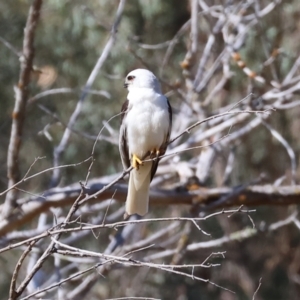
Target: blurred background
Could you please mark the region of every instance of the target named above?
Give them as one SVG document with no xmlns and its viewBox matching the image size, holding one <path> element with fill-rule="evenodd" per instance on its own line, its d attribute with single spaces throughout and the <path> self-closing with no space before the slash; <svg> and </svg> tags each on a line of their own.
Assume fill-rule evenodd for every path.
<svg viewBox="0 0 300 300">
<path fill-rule="evenodd" d="M 21 149 L 18 162 L 22 178 L 36 157 L 44 157 L 30 169 L 34 173 L 52 167 L 54 150 L 60 142 L 85 85 L 110 36 L 115 35 L 115 41 L 86 97 L 60 161 L 61 165 L 78 163 L 90 157 L 98 132 L 105 126 L 95 148 L 94 161 L 89 178 L 105 182 L 122 171 L 118 148 L 119 118 L 109 119 L 119 113 L 127 94 L 122 84 L 127 73 L 136 68 L 149 68 L 160 80 L 173 108 L 174 122 L 172 137 L 176 136 L 190 125 L 207 117 L 233 109 L 253 111 L 276 109 L 267 116 L 256 114 L 227 115 L 217 121 L 203 124 L 171 145 L 170 152 L 193 146 L 204 146 L 221 138 L 229 133 L 229 139 L 206 148 L 189 151 L 174 156 L 163 162 L 152 188 L 181 189 L 189 179 L 193 178 L 201 190 L 257 184 L 268 184 L 274 188 L 282 186 L 299 187 L 300 81 L 299 62 L 300 2 L 296 0 L 269 1 L 259 0 L 242 1 L 136 0 L 126 1 L 116 33 L 112 31 L 120 1 L 115 0 L 60 1 L 48 0 L 43 2 L 35 37 L 35 54 L 24 123 Z M 202 229 L 210 233 L 211 237 L 205 236 L 188 223 L 180 222 L 142 224 L 137 226 L 116 254 L 121 255 L 134 249 L 129 246 L 167 228 L 165 233 L 145 246 L 155 243 L 155 248 L 136 254 L 137 259 L 168 264 L 200 264 L 213 252 L 226 252 L 224 259 L 221 255 L 214 256 L 208 261 L 222 264 L 217 267 L 195 269 L 194 275 L 211 281 L 235 292 L 234 294 L 204 282 L 155 269 L 117 265 L 102 270 L 86 290 L 73 294 L 69 294 L 82 283 L 82 278 L 75 279 L 44 295 L 44 299 L 109 299 L 120 297 L 136 297 L 186 300 L 203 299 L 252 299 L 261 279 L 261 285 L 254 299 L 300 299 L 300 227 L 296 220 L 282 224 L 275 228 L 271 226 L 297 212 L 297 205 L 274 206 L 271 197 L 251 215 L 255 228 L 255 234 L 238 238 L 230 237 L 228 242 L 220 243 L 216 246 L 189 250 L 188 245 L 220 238 L 254 227 L 246 214 L 221 215 L 200 222 Z M 11 116 L 15 101 L 14 86 L 18 83 L 25 23 L 32 0 L 0 1 L 0 191 L 7 189 L 7 154 L 11 131 Z M 0 299 L 7 299 L 13 270 L 25 246 L 1 254 Z M 150 206 L 150 217 L 204 216 L 216 210 L 172 204 L 168 206 Z M 104 229 L 97 239 L 91 232 L 68 243 L 77 247 L 102 252 L 106 250 L 115 231 Z M 51 187 L 51 172 L 47 172 L 21 185 L 19 198 L 25 199 L 28 193 L 41 195 Z M 89 164 L 82 164 L 72 168 L 62 169 L 57 187 L 66 187 L 86 178 Z M 73 267 L 67 268 L 71 261 L 63 259 L 60 265 L 66 272 L 59 275 L 61 279 L 92 265 L 90 261 L 73 261 Z M 101 215 L 107 207 L 91 207 L 81 213 L 85 223 L 101 224 Z M 55 273 L 55 259 L 50 257 L 41 270 L 39 288 Z M 122 220 L 123 203 L 112 202 L 110 222 Z M 44 225 L 53 225 L 53 215 L 66 216 L 70 205 L 56 212 L 50 209 L 44 216 Z M 37 217 L 10 233 L 37 228 L 41 220 Z M 155 259 L 154 253 L 178 248 L 179 259 L 175 254 Z M 37 257 L 50 241 L 45 239 L 34 252 Z M 28 271 L 29 258 L 19 276 L 21 281 Z M 23 239 L 19 237 L 8 241 L 12 243 Z M 234 202 L 225 206 L 238 207 Z M 28 288 L 27 295 L 35 290 Z M 48 285 L 58 280 L 54 277 Z M 113 211 L 121 212 L 113 216 Z"/>
</svg>

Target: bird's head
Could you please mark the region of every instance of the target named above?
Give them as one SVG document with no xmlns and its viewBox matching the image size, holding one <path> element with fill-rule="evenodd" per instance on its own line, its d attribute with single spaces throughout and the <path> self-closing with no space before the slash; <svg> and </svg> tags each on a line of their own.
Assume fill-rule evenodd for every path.
<svg viewBox="0 0 300 300">
<path fill-rule="evenodd" d="M 148 70 L 144 69 L 137 69 L 132 71 L 127 75 L 125 79 L 124 86 L 126 88 L 130 91 L 131 89 L 138 88 L 147 88 L 155 90 L 157 92 L 161 92 L 160 86 L 159 82 L 154 74 Z"/>
</svg>

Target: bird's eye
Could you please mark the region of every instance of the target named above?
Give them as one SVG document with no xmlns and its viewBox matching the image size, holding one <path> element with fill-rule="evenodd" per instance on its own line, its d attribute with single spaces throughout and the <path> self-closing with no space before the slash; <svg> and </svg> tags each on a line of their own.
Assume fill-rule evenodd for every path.
<svg viewBox="0 0 300 300">
<path fill-rule="evenodd" d="M 128 75 L 127 80 L 131 81 L 136 77 L 134 76 L 129 76 Z"/>
</svg>

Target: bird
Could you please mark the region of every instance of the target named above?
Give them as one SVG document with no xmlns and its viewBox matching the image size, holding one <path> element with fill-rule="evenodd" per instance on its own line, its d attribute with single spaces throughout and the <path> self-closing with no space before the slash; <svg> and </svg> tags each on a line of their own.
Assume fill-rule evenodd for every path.
<svg viewBox="0 0 300 300">
<path fill-rule="evenodd" d="M 153 73 L 146 69 L 135 69 L 126 76 L 124 86 L 128 91 L 127 99 L 123 105 L 121 111 L 121 122 L 119 140 L 119 149 L 122 162 L 125 171 L 132 166 L 132 169 L 129 175 L 129 179 L 124 218 L 134 214 L 143 216 L 148 212 L 149 200 L 149 192 L 150 184 L 156 172 L 160 157 L 165 154 L 170 138 L 172 123 L 172 109 L 168 100 L 162 93 L 159 81 Z"/>
</svg>

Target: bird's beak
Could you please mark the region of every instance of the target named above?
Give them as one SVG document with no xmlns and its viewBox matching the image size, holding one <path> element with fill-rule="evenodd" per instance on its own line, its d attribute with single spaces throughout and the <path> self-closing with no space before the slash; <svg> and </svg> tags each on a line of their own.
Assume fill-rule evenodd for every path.
<svg viewBox="0 0 300 300">
<path fill-rule="evenodd" d="M 126 79 L 124 83 L 124 88 L 128 88 L 129 83 L 128 82 Z"/>
</svg>

